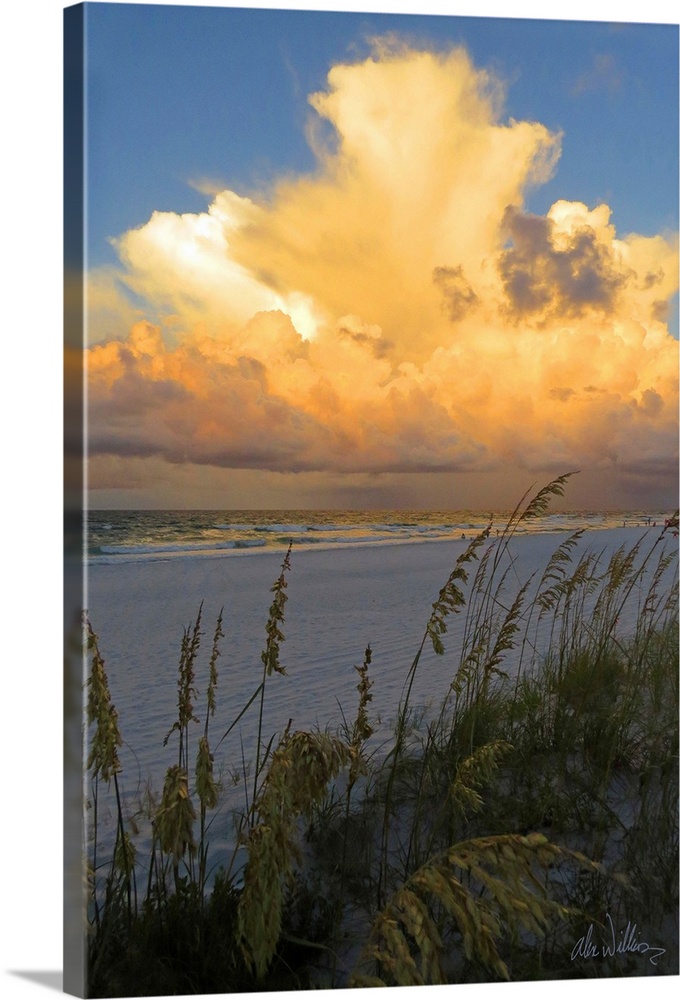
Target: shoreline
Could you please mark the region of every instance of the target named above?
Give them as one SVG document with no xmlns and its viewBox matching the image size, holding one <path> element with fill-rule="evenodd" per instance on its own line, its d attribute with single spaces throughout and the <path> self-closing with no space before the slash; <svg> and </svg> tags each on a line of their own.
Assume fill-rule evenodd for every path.
<svg viewBox="0 0 680 1000">
<path fill-rule="evenodd" d="M 224 543 L 211 546 L 207 543 L 191 548 L 183 546 L 171 547 L 150 547 L 148 551 L 137 551 L 109 553 L 95 553 L 84 561 L 86 572 L 97 566 L 106 566 L 187 560 L 252 558 L 285 555 L 287 545 L 268 545 L 264 542 L 256 544 L 238 544 Z M 293 552 L 315 552 L 324 553 L 349 549 L 370 550 L 403 546 L 444 545 L 456 543 L 468 543 L 481 532 L 478 528 L 472 527 L 467 531 L 455 536 L 434 539 L 417 537 L 401 538 L 380 537 L 341 541 L 321 541 L 309 542 L 299 541 L 294 535 L 290 539 Z M 634 524 L 628 525 L 624 522 L 621 526 L 560 528 L 543 527 L 530 530 L 520 527 L 513 533 L 513 539 L 540 537 L 568 536 L 580 530 L 586 535 L 624 531 L 637 531 L 643 534 L 663 530 L 664 526 L 656 523 L 650 525 Z M 496 534 L 492 528 L 489 538 L 489 542 L 503 534 L 499 528 Z"/>
</svg>

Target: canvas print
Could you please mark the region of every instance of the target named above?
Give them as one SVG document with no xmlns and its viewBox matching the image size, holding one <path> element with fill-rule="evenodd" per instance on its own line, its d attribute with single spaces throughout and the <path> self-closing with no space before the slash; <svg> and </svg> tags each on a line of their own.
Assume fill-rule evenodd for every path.
<svg viewBox="0 0 680 1000">
<path fill-rule="evenodd" d="M 677 976 L 678 970 L 678 25 L 335 11 L 86 3 L 65 10 L 66 702 L 65 987 L 77 996 L 112 997 Z"/>
</svg>

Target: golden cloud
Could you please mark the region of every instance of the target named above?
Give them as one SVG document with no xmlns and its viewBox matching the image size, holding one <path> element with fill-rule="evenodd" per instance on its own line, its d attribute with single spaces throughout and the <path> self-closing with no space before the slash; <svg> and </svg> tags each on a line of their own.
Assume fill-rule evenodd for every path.
<svg viewBox="0 0 680 1000">
<path fill-rule="evenodd" d="M 92 454 L 157 456 L 170 462 L 271 470 L 388 471 L 473 470 L 508 461 L 530 467 L 598 465 L 633 468 L 651 460 L 672 467 L 677 449 L 677 344 L 665 325 L 667 302 L 678 286 L 678 241 L 616 234 L 609 207 L 558 201 L 544 217 L 525 212 L 524 193 L 553 173 L 562 139 L 536 122 L 502 122 L 502 87 L 474 66 L 463 49 L 436 54 L 381 42 L 369 60 L 331 69 L 327 90 L 309 98 L 317 119 L 331 123 L 336 141 L 323 144 L 310 128 L 319 165 L 313 175 L 281 181 L 267 198 L 247 198 L 222 190 L 201 215 L 154 214 L 144 227 L 125 233 L 117 242 L 122 269 L 94 277 L 88 358 Z M 130 328 L 131 306 L 116 290 L 125 285 L 147 307 Z M 110 336 L 116 293 L 123 332 Z"/>
</svg>

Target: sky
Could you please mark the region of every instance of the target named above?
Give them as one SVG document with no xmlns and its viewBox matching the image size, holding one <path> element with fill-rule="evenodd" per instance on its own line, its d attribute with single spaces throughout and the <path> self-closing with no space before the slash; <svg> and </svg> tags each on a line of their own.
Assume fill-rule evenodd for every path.
<svg viewBox="0 0 680 1000">
<path fill-rule="evenodd" d="M 94 507 L 239 508 L 508 508 L 532 485 L 577 469 L 566 507 L 671 509 L 677 504 L 678 374 L 678 32 L 677 25 L 168 6 L 87 4 L 87 326 L 89 503 Z"/>
</svg>

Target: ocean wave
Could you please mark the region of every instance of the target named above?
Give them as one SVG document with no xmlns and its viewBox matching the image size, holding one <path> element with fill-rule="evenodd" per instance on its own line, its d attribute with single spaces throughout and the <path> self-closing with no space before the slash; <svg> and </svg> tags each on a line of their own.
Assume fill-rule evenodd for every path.
<svg viewBox="0 0 680 1000">
<path fill-rule="evenodd" d="M 234 511 L 157 511 L 93 512 L 89 515 L 87 540 L 90 561 L 94 563 L 244 556 L 284 551 L 292 541 L 297 550 L 427 543 L 448 543 L 465 544 L 488 525 L 488 517 L 471 511 L 396 512 L 384 511 Z M 657 514 L 571 511 L 563 512 L 553 511 L 515 525 L 515 532 L 520 535 L 573 531 L 578 528 L 653 527 L 653 522 L 663 523 L 664 515 Z M 498 516 L 493 519 L 491 538 L 502 532 L 506 518 Z"/>
<path fill-rule="evenodd" d="M 122 556 L 155 555 L 187 554 L 234 549 L 257 548 L 266 546 L 266 541 L 257 539 L 235 539 L 222 542 L 196 542 L 155 544 L 99 546 L 97 552 L 103 555 Z"/>
</svg>

